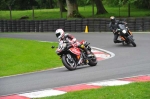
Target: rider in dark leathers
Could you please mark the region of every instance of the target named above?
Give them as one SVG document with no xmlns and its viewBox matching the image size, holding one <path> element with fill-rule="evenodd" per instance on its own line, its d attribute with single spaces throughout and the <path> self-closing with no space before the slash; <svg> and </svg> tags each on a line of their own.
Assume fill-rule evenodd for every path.
<svg viewBox="0 0 150 99">
<path fill-rule="evenodd" d="M 109 26 L 110 30 L 114 33 L 114 37 L 113 41 L 114 39 L 114 43 L 121 43 L 123 41 L 117 40 L 119 35 L 118 33 L 119 32 L 115 30 L 118 28 L 118 24 L 128 24 L 126 22 L 118 20 L 116 20 L 114 16 L 112 16 L 110 17 L 111 23 L 110 21 Z"/>
</svg>

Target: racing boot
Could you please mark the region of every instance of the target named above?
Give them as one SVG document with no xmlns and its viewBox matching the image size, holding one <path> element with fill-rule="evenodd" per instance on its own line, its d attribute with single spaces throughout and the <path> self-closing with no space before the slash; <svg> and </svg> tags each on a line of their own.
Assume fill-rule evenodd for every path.
<svg viewBox="0 0 150 99">
<path fill-rule="evenodd" d="M 87 57 L 90 58 L 93 56 L 90 52 L 90 50 L 89 52 L 86 48 Z"/>
<path fill-rule="evenodd" d="M 115 43 L 122 43 L 124 41 L 117 40 L 115 41 L 113 42 Z"/>
</svg>

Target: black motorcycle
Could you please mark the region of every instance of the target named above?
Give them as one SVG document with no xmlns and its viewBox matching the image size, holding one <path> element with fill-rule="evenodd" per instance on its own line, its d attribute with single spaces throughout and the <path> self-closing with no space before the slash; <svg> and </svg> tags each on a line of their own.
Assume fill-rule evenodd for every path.
<svg viewBox="0 0 150 99">
<path fill-rule="evenodd" d="M 118 24 L 118 29 L 116 30 L 120 37 L 123 42 L 122 41 L 123 46 L 125 44 L 129 44 L 127 45 L 132 44 L 135 48 L 136 46 L 136 44 L 134 38 L 133 40 L 133 35 L 129 29 L 125 24 Z"/>
</svg>

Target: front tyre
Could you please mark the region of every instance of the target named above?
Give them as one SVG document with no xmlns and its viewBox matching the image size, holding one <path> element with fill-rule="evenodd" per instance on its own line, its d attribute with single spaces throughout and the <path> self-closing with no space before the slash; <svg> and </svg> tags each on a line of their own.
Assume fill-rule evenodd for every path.
<svg viewBox="0 0 150 99">
<path fill-rule="evenodd" d="M 131 44 L 135 47 L 136 47 L 136 43 L 133 41 L 131 41 Z"/>
<path fill-rule="evenodd" d="M 128 38 L 133 46 L 136 47 L 136 44 L 131 36 L 128 37 Z"/>
<path fill-rule="evenodd" d="M 88 65 L 92 66 L 96 66 L 97 64 L 97 59 L 94 53 L 92 51 L 91 53 L 92 57 L 88 59 L 90 60 L 89 61 Z"/>
<path fill-rule="evenodd" d="M 75 70 L 77 66 L 77 65 L 75 61 L 71 55 L 69 54 L 65 54 L 67 55 L 63 55 L 62 58 L 62 62 L 65 67 L 69 70 Z"/>
</svg>

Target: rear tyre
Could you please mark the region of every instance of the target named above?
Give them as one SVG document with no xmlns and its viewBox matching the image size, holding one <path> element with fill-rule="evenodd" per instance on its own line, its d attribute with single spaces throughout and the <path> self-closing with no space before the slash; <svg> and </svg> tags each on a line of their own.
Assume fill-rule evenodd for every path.
<svg viewBox="0 0 150 99">
<path fill-rule="evenodd" d="M 63 55 L 62 58 L 62 62 L 65 67 L 69 70 L 75 70 L 77 66 L 77 65 L 75 61 L 71 55 L 69 54 L 65 54 L 67 55 Z"/>
</svg>

